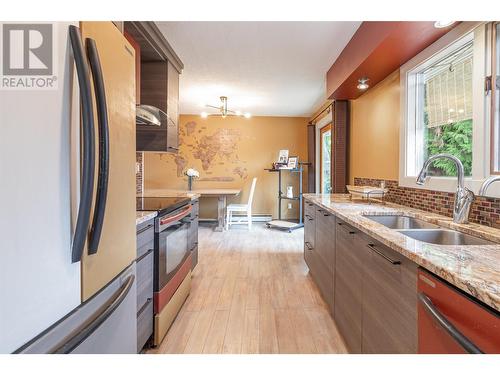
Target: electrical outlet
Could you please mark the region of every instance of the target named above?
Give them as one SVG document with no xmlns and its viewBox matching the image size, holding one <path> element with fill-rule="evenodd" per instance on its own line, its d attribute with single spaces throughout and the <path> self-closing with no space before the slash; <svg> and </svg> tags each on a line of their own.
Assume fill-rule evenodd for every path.
<svg viewBox="0 0 500 375">
<path fill-rule="evenodd" d="M 289 210 L 292 209 L 292 203 L 288 203 L 288 208 Z"/>
</svg>

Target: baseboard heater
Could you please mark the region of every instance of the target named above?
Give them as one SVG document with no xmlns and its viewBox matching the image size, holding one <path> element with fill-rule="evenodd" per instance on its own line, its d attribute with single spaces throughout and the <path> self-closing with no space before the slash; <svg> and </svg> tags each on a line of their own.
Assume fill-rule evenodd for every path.
<svg viewBox="0 0 500 375">
<path fill-rule="evenodd" d="M 252 215 L 252 218 L 253 222 L 267 222 L 271 220 L 272 220 L 272 216 L 268 214 L 255 214 L 257 215 Z M 201 222 L 217 222 L 217 219 L 213 218 L 199 218 L 200 223 Z M 246 215 L 233 215 L 233 218 L 238 219 L 246 219 Z"/>
</svg>

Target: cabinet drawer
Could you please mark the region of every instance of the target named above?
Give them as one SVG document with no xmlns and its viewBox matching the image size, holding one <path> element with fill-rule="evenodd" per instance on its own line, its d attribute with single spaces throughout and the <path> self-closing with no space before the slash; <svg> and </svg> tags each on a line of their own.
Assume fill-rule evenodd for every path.
<svg viewBox="0 0 500 375">
<path fill-rule="evenodd" d="M 153 301 L 151 298 L 143 308 L 137 315 L 137 352 L 139 353 L 153 333 Z"/>
<path fill-rule="evenodd" d="M 192 201 L 192 214 L 197 215 L 199 215 L 199 200 L 194 200 L 196 201 Z"/>
<path fill-rule="evenodd" d="M 330 272 L 333 272 L 335 257 L 335 216 L 323 209 L 317 207 L 316 216 L 315 224 L 316 222 L 315 248 Z"/>
<path fill-rule="evenodd" d="M 154 259 L 153 254 L 152 250 L 137 261 L 136 269 L 137 275 L 137 310 L 140 310 L 144 306 L 148 299 L 151 299 L 153 296 L 153 263 Z"/>
<path fill-rule="evenodd" d="M 192 264 L 191 268 L 193 271 L 198 262 L 198 245 L 195 246 L 195 247 L 191 249 L 191 260 Z"/>
<path fill-rule="evenodd" d="M 334 292 L 335 303 L 334 308 L 334 318 L 339 330 L 343 337 L 351 353 L 362 353 L 362 296 L 363 274 L 363 256 L 367 256 L 367 252 L 363 249 L 363 242 L 360 236 L 360 232 L 337 218 L 336 233 L 336 250 Z"/>
<path fill-rule="evenodd" d="M 316 232 L 315 225 L 315 218 L 316 214 L 315 207 L 311 202 L 305 200 L 304 228 L 304 241 L 311 247 L 315 247 L 315 230 Z M 304 251 L 308 250 L 307 249 L 307 245 L 305 245 Z"/>
<path fill-rule="evenodd" d="M 136 240 L 137 258 L 138 258 L 154 248 L 154 219 L 145 223 L 137 228 L 137 240 Z"/>
<path fill-rule="evenodd" d="M 197 216 L 192 218 L 188 228 L 188 249 L 191 250 L 196 246 L 198 245 L 198 231 L 199 221 Z"/>
<path fill-rule="evenodd" d="M 304 205 L 304 214 L 307 215 L 309 214 L 310 215 L 314 217 L 315 213 L 315 211 L 316 205 L 311 202 L 307 200 L 305 200 Z"/>
<path fill-rule="evenodd" d="M 363 302 L 363 353 L 402 353 L 411 354 L 417 352 L 417 266 L 408 259 L 393 250 L 369 237 L 365 241 L 365 247 L 368 257 L 364 279 Z"/>
</svg>

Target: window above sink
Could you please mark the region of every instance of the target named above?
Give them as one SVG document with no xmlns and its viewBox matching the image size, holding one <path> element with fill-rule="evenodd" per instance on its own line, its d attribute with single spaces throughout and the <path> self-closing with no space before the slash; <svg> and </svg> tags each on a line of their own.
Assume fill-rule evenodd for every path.
<svg viewBox="0 0 500 375">
<path fill-rule="evenodd" d="M 464 165 L 467 186 L 477 194 L 481 181 L 493 174 L 500 173 L 500 126 L 498 122 L 498 84 L 493 84 L 498 62 L 493 58 L 500 48 L 499 37 L 496 33 L 499 23 L 463 22 L 400 68 L 401 110 L 399 184 L 406 187 L 419 188 L 415 183 L 415 178 L 427 158 L 437 153 L 448 153 L 458 157 Z M 438 160 L 431 167 L 431 178 L 424 188 L 439 191 L 454 192 L 456 188 L 456 173 L 455 166 L 445 160 Z M 492 196 L 500 196 L 500 186 L 498 186 Z M 496 140 L 490 149 L 490 138 Z"/>
</svg>

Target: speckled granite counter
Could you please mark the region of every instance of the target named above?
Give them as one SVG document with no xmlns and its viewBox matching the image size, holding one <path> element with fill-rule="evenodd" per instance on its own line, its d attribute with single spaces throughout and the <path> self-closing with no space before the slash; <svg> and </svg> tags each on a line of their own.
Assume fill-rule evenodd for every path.
<svg viewBox="0 0 500 375">
<path fill-rule="evenodd" d="M 460 289 L 495 309 L 500 311 L 500 230 L 476 224 L 454 224 L 450 218 L 403 206 L 389 203 L 384 204 L 363 202 L 358 200 L 351 201 L 348 194 L 304 194 L 304 198 L 326 209 L 338 217 L 425 268 L 446 280 Z M 402 214 L 422 219 L 442 227 L 456 230 L 499 243 L 498 245 L 451 246 L 437 245 L 423 242 L 413 239 L 363 216 L 365 214 Z"/>
<path fill-rule="evenodd" d="M 195 200 L 199 198 L 200 194 L 195 192 L 191 192 L 187 190 L 164 189 L 146 189 L 140 197 L 187 197 L 192 199 L 190 200 Z"/>
<path fill-rule="evenodd" d="M 136 226 L 145 222 L 157 216 L 157 211 L 136 211 Z"/>
</svg>

